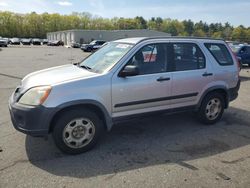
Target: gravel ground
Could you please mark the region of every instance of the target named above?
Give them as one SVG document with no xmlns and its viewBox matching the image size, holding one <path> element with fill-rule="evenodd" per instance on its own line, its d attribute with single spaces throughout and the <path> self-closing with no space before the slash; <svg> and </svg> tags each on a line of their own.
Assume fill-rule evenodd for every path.
<svg viewBox="0 0 250 188">
<path fill-rule="evenodd" d="M 77 49 L 69 49 L 62 47 L 11 47 L 0 50 L 0 170 L 0 187 L 84 187 L 160 187 L 245 187 L 249 187 L 250 183 L 250 123 L 249 119 L 250 113 L 250 77 L 249 68 L 244 68 L 241 72 L 242 83 L 238 99 L 230 104 L 230 108 L 226 110 L 221 121 L 213 126 L 205 126 L 196 121 L 195 117 L 190 113 L 156 116 L 116 125 L 103 139 L 99 145 L 91 151 L 77 156 L 71 156 L 63 154 L 55 147 L 52 138 L 34 138 L 18 132 L 13 128 L 8 111 L 8 98 L 23 77 L 28 73 L 45 68 L 79 61 L 88 55 Z"/>
</svg>

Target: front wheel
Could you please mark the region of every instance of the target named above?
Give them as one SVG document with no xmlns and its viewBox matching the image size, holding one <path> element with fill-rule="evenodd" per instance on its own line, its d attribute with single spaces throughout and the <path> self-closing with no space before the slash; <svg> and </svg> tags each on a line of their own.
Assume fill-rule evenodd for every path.
<svg viewBox="0 0 250 188">
<path fill-rule="evenodd" d="M 225 100 L 223 96 L 219 93 L 210 93 L 204 98 L 198 112 L 198 117 L 201 122 L 205 124 L 213 124 L 219 121 L 221 118 L 223 114 L 225 106 Z"/>
<path fill-rule="evenodd" d="M 91 149 L 96 145 L 104 130 L 104 127 L 102 122 L 96 114 L 86 109 L 76 109 L 78 110 L 73 110 L 63 113 L 58 119 L 53 130 L 53 136 L 55 143 L 59 149 L 65 153 L 72 154 L 79 154 L 87 151 Z"/>
</svg>

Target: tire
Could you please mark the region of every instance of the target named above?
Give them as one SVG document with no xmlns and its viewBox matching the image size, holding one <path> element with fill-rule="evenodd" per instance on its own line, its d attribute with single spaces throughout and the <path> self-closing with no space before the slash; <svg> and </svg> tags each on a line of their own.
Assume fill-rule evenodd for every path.
<svg viewBox="0 0 250 188">
<path fill-rule="evenodd" d="M 63 152 L 69 154 L 79 154 L 87 151 L 93 148 L 98 142 L 104 131 L 104 127 L 103 123 L 95 113 L 89 110 L 85 109 L 75 109 L 63 113 L 57 120 L 54 128 L 52 133 L 54 141 L 57 147 Z"/>
<path fill-rule="evenodd" d="M 198 117 L 201 122 L 207 125 L 209 125 L 214 124 L 220 120 L 223 114 L 225 106 L 225 100 L 222 94 L 215 92 L 214 93 L 210 93 L 205 96 L 199 109 L 198 113 Z"/>
</svg>

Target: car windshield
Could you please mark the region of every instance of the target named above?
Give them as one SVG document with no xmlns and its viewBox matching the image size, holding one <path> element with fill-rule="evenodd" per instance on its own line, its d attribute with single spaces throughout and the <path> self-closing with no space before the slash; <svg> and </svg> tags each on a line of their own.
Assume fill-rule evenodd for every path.
<svg viewBox="0 0 250 188">
<path fill-rule="evenodd" d="M 118 43 L 114 42 L 109 42 L 111 43 L 108 43 L 103 47 L 84 60 L 79 64 L 79 66 L 87 69 L 94 72 L 101 73 L 108 71 L 132 48 L 133 45 L 131 44 Z"/>
<path fill-rule="evenodd" d="M 89 44 L 93 45 L 97 42 L 95 41 L 93 41 Z"/>
</svg>

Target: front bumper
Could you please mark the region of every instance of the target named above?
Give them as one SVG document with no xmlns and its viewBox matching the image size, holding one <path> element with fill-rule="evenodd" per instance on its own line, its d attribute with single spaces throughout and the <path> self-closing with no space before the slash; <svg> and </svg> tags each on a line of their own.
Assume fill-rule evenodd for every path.
<svg viewBox="0 0 250 188">
<path fill-rule="evenodd" d="M 0 46 L 6 46 L 8 44 L 6 43 L 0 42 Z"/>
<path fill-rule="evenodd" d="M 48 135 L 49 131 L 50 124 L 51 118 L 52 120 L 53 109 L 44 107 L 43 105 L 35 107 L 31 106 L 21 105 L 13 101 L 13 94 L 10 98 L 9 103 L 9 110 L 11 118 L 12 123 L 15 129 L 23 133 L 33 136 L 44 136 Z"/>
</svg>

